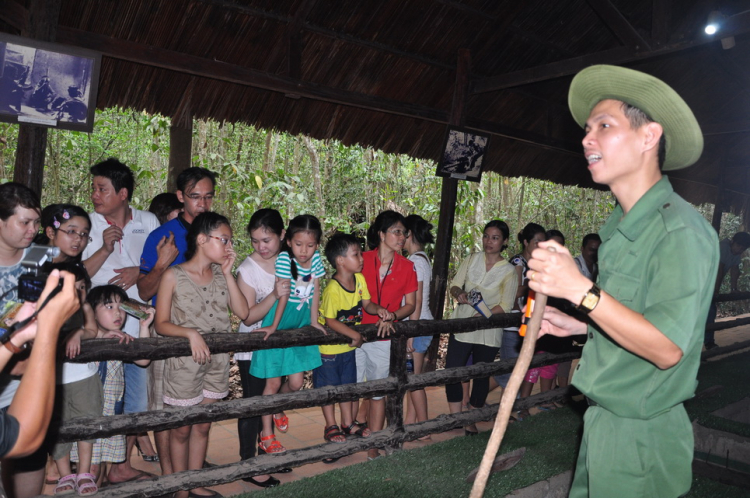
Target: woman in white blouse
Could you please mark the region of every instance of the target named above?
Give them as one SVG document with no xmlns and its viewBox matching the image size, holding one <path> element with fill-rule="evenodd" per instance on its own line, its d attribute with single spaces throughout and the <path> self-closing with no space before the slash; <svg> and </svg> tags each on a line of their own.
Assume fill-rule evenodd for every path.
<svg viewBox="0 0 750 498">
<path fill-rule="evenodd" d="M 484 301 L 494 314 L 510 312 L 513 306 L 518 285 L 518 277 L 513 265 L 503 258 L 502 251 L 506 248 L 509 235 L 509 226 L 501 220 L 492 220 L 484 228 L 482 243 L 484 251 L 472 254 L 462 262 L 455 277 L 451 283 L 450 292 L 459 304 L 450 318 L 466 318 L 480 315 L 469 303 L 467 293 L 472 290 L 480 292 Z M 494 328 L 450 336 L 446 360 L 446 368 L 454 368 L 464 366 L 471 355 L 474 364 L 494 361 L 500 347 L 502 338 L 502 328 Z M 489 378 L 474 379 L 470 400 L 469 408 L 480 408 L 484 406 L 489 389 Z M 446 385 L 446 393 L 451 413 L 461 413 L 462 388 L 460 383 Z M 476 424 L 464 428 L 466 435 L 474 435 L 478 433 Z"/>
<path fill-rule="evenodd" d="M 250 311 L 246 320 L 240 324 L 239 332 L 246 333 L 259 328 L 262 320 L 279 297 L 289 294 L 289 281 L 275 281 L 275 262 L 280 251 L 285 233 L 283 219 L 278 211 L 271 209 L 260 209 L 253 214 L 247 228 L 254 251 L 238 268 L 237 284 L 247 299 Z M 243 399 L 262 395 L 265 385 L 265 379 L 256 378 L 249 373 L 253 352 L 236 352 L 234 356 L 238 363 L 243 391 Z M 260 417 L 238 419 L 238 433 L 240 445 L 240 457 L 244 460 L 255 456 L 257 440 L 260 428 Z M 260 475 L 242 479 L 261 487 L 271 487 L 276 486 L 281 482 L 271 475 L 265 476 Z M 273 415 L 279 427 L 279 420 L 287 419 L 284 413 Z M 285 424 L 281 421 L 280 431 L 286 432 Z"/>
<path fill-rule="evenodd" d="M 409 233 L 404 244 L 404 250 L 409 253 L 408 259 L 413 263 L 417 273 L 418 287 L 416 295 L 417 300 L 414 312 L 408 317 L 412 320 L 434 320 L 429 305 L 430 284 L 432 276 L 432 267 L 429 258 L 424 250 L 426 245 L 434 242 L 434 238 L 431 232 L 434 226 L 418 215 L 408 215 L 405 220 L 405 227 Z M 427 398 L 424 389 L 409 392 L 405 422 L 409 424 L 428 420 Z M 408 339 L 407 351 L 413 355 L 414 374 L 422 373 L 427 350 L 433 336 L 422 336 Z M 430 439 L 426 435 L 422 440 Z"/>
</svg>

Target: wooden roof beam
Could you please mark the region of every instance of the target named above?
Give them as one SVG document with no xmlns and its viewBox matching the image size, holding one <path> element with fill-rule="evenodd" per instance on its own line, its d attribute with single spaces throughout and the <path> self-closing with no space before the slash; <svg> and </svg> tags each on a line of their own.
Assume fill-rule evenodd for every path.
<svg viewBox="0 0 750 498">
<path fill-rule="evenodd" d="M 201 77 L 322 101 L 440 123 L 447 124 L 450 115 L 447 111 L 319 85 L 203 58 L 174 51 L 121 40 L 60 25 L 58 30 L 57 42 L 98 51 L 105 56 Z M 580 145 L 567 143 L 541 135 L 498 125 L 487 121 L 467 119 L 467 126 L 482 131 L 512 139 L 536 144 L 542 147 L 577 154 L 581 153 Z"/>
<path fill-rule="evenodd" d="M 648 50 L 651 48 L 649 44 L 627 20 L 617 8 L 608 0 L 587 0 L 589 5 L 603 21 L 604 23 L 623 44 L 637 50 L 642 49 Z"/>
<path fill-rule="evenodd" d="M 681 51 L 717 41 L 722 38 L 738 35 L 750 32 L 750 10 L 729 18 L 724 22 L 721 30 L 714 36 L 700 35 L 696 39 L 672 44 L 646 51 L 637 51 L 629 47 L 622 47 L 594 53 L 513 72 L 475 80 L 472 89 L 473 94 L 484 93 L 556 78 L 574 74 L 591 65 L 598 64 L 622 64 L 633 61 L 646 59 Z"/>
<path fill-rule="evenodd" d="M 446 63 L 429 57 L 397 49 L 382 43 L 366 40 L 315 25 L 308 22 L 300 22 L 300 27 L 307 31 L 335 39 L 362 46 L 375 50 L 390 53 L 402 57 L 411 59 L 430 66 L 438 67 L 452 71 L 456 70 L 455 65 Z M 216 6 L 221 8 L 238 12 L 251 16 L 275 20 L 281 23 L 294 24 L 295 18 L 268 12 L 260 9 L 238 4 L 228 0 L 191 0 L 193 1 Z"/>
<path fill-rule="evenodd" d="M 659 46 L 664 45 L 668 42 L 669 38 L 670 17 L 672 5 L 672 0 L 653 0 L 652 5 L 652 25 L 651 34 L 652 44 Z"/>
</svg>

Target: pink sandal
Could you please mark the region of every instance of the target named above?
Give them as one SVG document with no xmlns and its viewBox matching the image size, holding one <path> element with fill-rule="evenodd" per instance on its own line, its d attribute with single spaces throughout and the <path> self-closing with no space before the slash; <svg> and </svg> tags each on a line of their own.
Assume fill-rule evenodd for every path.
<svg viewBox="0 0 750 498">
<path fill-rule="evenodd" d="M 54 495 L 60 496 L 74 493 L 78 491 L 77 485 L 76 474 L 71 474 L 60 478 L 57 482 L 57 484 L 54 490 Z"/>
<path fill-rule="evenodd" d="M 96 494 L 98 491 L 98 487 L 96 483 L 96 476 L 90 473 L 83 473 L 76 476 L 76 482 L 77 492 L 79 496 L 87 496 Z M 81 482 L 83 481 L 90 481 L 88 482 Z"/>
</svg>

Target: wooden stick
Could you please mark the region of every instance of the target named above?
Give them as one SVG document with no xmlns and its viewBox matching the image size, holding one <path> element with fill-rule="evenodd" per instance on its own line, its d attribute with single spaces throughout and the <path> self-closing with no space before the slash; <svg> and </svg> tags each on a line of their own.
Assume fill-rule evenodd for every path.
<svg viewBox="0 0 750 498">
<path fill-rule="evenodd" d="M 525 376 L 533 356 L 540 327 L 547 301 L 547 296 L 537 292 L 533 311 L 519 356 L 508 383 L 503 393 L 496 420 L 475 480 L 471 491 L 470 498 L 482 498 L 492 467 L 495 457 L 498 451 L 507 428 L 512 410 L 518 391 Z"/>
</svg>

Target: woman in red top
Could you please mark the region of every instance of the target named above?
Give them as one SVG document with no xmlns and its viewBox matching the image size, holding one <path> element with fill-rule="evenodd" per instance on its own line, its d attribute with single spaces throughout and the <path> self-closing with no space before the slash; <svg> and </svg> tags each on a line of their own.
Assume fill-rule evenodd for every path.
<svg viewBox="0 0 750 498">
<path fill-rule="evenodd" d="M 363 253 L 364 264 L 362 272 L 365 278 L 372 302 L 376 303 L 395 314 L 395 320 L 404 319 L 412 314 L 416 306 L 417 277 L 413 263 L 401 255 L 407 235 L 404 217 L 396 212 L 388 210 L 380 213 L 370 227 L 367 234 L 368 245 L 371 250 Z M 363 344 L 356 352 L 357 382 L 378 380 L 388 377 L 390 364 L 390 340 L 382 340 Z M 372 432 L 382 430 L 385 418 L 385 400 L 381 397 L 373 397 L 369 404 L 367 423 Z M 362 324 L 375 324 L 379 319 L 377 315 L 370 315 L 364 310 Z M 372 459 L 379 457 L 378 449 L 370 449 L 367 458 Z M 362 426 L 355 418 L 355 424 Z"/>
</svg>

